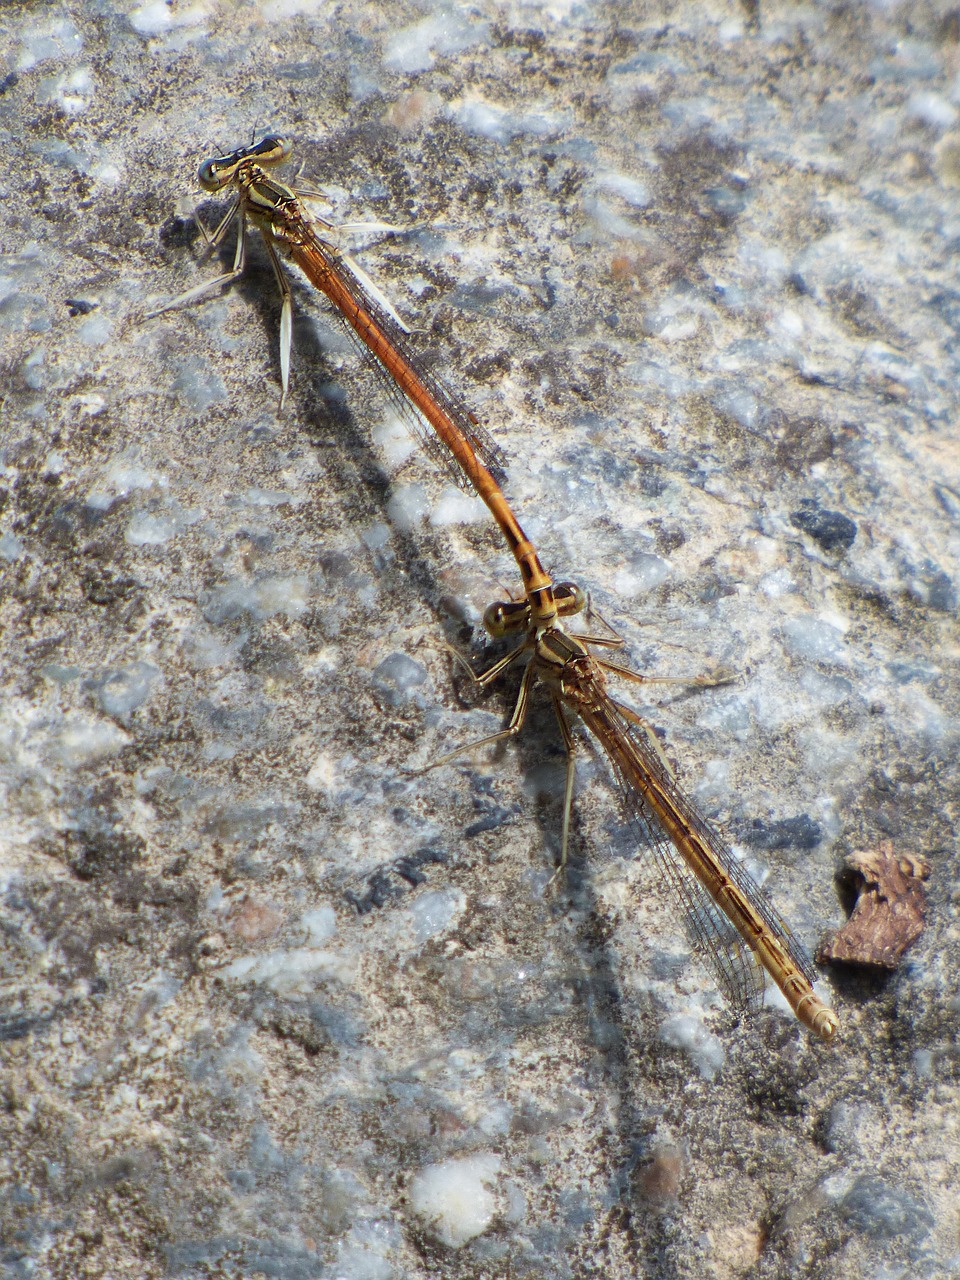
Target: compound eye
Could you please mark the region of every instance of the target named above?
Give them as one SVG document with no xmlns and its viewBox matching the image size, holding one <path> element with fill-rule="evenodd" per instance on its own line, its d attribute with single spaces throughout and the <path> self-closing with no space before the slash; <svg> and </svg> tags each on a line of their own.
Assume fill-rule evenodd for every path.
<svg viewBox="0 0 960 1280">
<path fill-rule="evenodd" d="M 527 600 L 494 603 L 484 612 L 484 626 L 493 637 L 498 638 L 527 629 L 530 625 L 531 611 Z"/>
<path fill-rule="evenodd" d="M 507 631 L 503 604 L 496 603 L 487 607 L 483 616 L 483 624 L 488 633 L 495 638 L 499 638 L 505 635 Z"/>
<path fill-rule="evenodd" d="M 199 168 L 198 176 L 200 185 L 204 190 L 212 192 L 219 190 L 229 180 L 227 176 L 220 174 L 221 161 L 215 158 L 211 158 L 204 161 Z"/>
<path fill-rule="evenodd" d="M 279 135 L 266 135 L 257 145 L 255 149 L 257 158 L 265 163 L 279 163 L 288 157 L 292 149 L 292 142 Z"/>
<path fill-rule="evenodd" d="M 554 590 L 554 595 L 558 609 L 562 617 L 581 612 L 585 607 L 587 602 L 587 594 L 575 583 L 567 581 L 556 584 Z"/>
</svg>

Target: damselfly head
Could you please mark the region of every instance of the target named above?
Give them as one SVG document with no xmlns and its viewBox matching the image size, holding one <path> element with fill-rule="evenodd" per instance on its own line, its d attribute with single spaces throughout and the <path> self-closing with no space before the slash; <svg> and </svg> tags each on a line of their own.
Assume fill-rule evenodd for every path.
<svg viewBox="0 0 960 1280">
<path fill-rule="evenodd" d="M 272 134 L 251 145 L 237 150 L 227 156 L 207 158 L 200 166 L 198 176 L 199 182 L 204 191 L 213 192 L 221 190 L 233 182 L 241 165 L 249 161 L 268 166 L 281 163 L 292 151 L 292 143 L 281 136 Z"/>
</svg>

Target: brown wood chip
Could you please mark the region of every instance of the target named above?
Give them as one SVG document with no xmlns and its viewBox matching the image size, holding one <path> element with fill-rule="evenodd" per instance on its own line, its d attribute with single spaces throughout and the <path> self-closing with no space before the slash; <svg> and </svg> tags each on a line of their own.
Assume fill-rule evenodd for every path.
<svg viewBox="0 0 960 1280">
<path fill-rule="evenodd" d="M 925 926 L 926 908 L 925 882 L 931 874 L 931 867 L 922 856 L 915 854 L 895 854 L 892 841 L 882 841 L 875 850 L 854 852 L 847 856 L 844 879 L 855 888 L 858 895 L 855 907 L 847 923 L 820 947 L 817 953 L 817 960 L 863 965 L 893 970 L 898 966 L 905 952 L 921 934 Z"/>
</svg>

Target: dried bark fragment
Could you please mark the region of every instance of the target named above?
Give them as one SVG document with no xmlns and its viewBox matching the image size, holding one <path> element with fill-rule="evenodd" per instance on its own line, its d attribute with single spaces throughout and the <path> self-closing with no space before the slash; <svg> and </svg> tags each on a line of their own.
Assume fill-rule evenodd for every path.
<svg viewBox="0 0 960 1280">
<path fill-rule="evenodd" d="M 846 924 L 821 946 L 817 954 L 817 960 L 862 965 L 893 970 L 898 966 L 905 952 L 921 934 L 925 926 L 926 908 L 925 882 L 931 874 L 931 867 L 922 856 L 915 854 L 895 854 L 892 842 L 883 840 L 875 850 L 854 852 L 847 856 L 843 879 L 855 888 L 858 896 L 853 912 Z"/>
</svg>

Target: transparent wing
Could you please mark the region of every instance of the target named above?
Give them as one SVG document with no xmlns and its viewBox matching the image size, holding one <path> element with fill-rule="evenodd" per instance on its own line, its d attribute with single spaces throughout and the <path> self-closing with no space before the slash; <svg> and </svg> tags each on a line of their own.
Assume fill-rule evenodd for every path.
<svg viewBox="0 0 960 1280">
<path fill-rule="evenodd" d="M 595 706 L 577 707 L 579 714 L 603 746 L 620 786 L 627 815 L 641 849 L 651 855 L 660 878 L 669 884 L 696 950 L 711 970 L 721 991 L 738 1012 L 753 1012 L 761 1005 L 765 982 L 764 971 L 752 947 L 698 879 L 645 800 L 643 779 L 637 777 L 638 764 L 683 822 L 698 835 L 721 870 L 750 903 L 763 928 L 775 935 L 799 971 L 812 983 L 815 978 L 812 963 L 763 890 L 690 799 L 685 796 L 646 737 L 605 694 Z"/>
<path fill-rule="evenodd" d="M 447 473 L 459 488 L 470 492 L 473 484 L 404 388 L 370 348 L 364 335 L 375 326 L 403 356 L 411 375 L 410 383 L 419 382 L 467 441 L 478 458 L 500 484 L 505 479 L 505 453 L 461 398 L 445 386 L 425 365 L 413 350 L 409 331 L 381 292 L 358 266 L 318 233 L 326 224 L 311 218 L 311 224 L 318 231 L 316 244 L 297 245 L 290 254 L 321 291 L 325 274 L 333 274 L 353 299 L 356 308 L 351 319 L 336 308 L 338 318 L 363 358 L 376 375 L 385 395 L 403 423 L 429 456 Z M 370 318 L 365 322 L 362 317 L 363 312 Z"/>
</svg>

